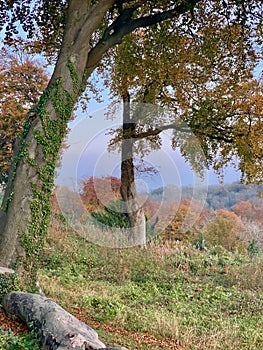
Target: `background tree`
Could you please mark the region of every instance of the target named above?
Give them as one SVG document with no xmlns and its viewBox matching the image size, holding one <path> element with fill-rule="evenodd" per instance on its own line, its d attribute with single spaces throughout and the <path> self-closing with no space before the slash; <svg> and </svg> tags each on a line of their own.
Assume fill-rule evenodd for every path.
<svg viewBox="0 0 263 350">
<path fill-rule="evenodd" d="M 244 28 L 241 23 L 231 22 L 222 12 L 216 13 L 208 7 L 201 17 L 195 16 L 195 31 L 182 23 L 165 22 L 147 30 L 138 30 L 126 37 L 116 49 L 116 54 L 111 56 L 112 95 L 117 98 L 123 93 L 123 85 L 120 77 L 125 77 L 127 88 L 134 102 L 153 103 L 169 108 L 165 115 L 140 113 L 134 140 L 145 138 L 159 142 L 158 136 L 163 130 L 174 129 L 173 147 L 179 147 L 184 157 L 197 171 L 209 164 L 218 172 L 235 157 L 239 160 L 235 167 L 241 171 L 244 182 L 262 181 L 262 147 L 259 135 L 262 128 L 262 104 L 263 100 L 261 79 L 254 78 L 254 71 L 261 59 L 260 49 L 254 45 L 256 34 L 253 26 Z M 187 132 L 193 132 L 206 157 L 202 157 L 194 149 L 193 140 Z M 217 26 L 220 18 L 222 26 Z M 204 18 L 207 25 L 203 26 Z"/>
<path fill-rule="evenodd" d="M 247 201 L 241 201 L 231 207 L 231 211 L 232 211 L 241 218 L 241 219 L 245 217 L 247 218 L 251 217 L 251 215 L 253 211 L 253 206 L 251 202 Z"/>
<path fill-rule="evenodd" d="M 92 212 L 97 211 L 103 209 L 104 205 L 108 205 L 111 201 L 116 200 L 120 200 L 121 196 L 120 195 L 120 189 L 121 183 L 120 179 L 112 176 L 108 176 L 100 178 L 92 176 L 82 181 L 81 199 L 87 209 Z M 103 204 L 101 201 L 100 196 L 103 196 Z M 114 198 L 111 196 L 114 195 Z"/>
<path fill-rule="evenodd" d="M 37 106 L 28 116 L 12 167 L 13 173 L 9 178 L 2 207 L 1 220 L 0 249 L 0 264 L 7 266 L 14 264 L 27 271 L 31 277 L 28 282 L 34 284 L 37 268 L 45 238 L 50 212 L 50 198 L 53 186 L 55 166 L 61 145 L 75 104 L 85 89 L 88 79 L 106 52 L 112 47 L 120 42 L 124 36 L 139 27 L 147 27 L 162 21 L 177 18 L 193 9 L 199 1 L 195 0 L 172 3 L 159 1 L 146 3 L 139 1 L 100 0 L 96 1 L 67 0 L 69 1 L 36 2 L 32 1 L 23 4 L 19 1 L 7 2 L 1 2 L 0 22 L 1 30 L 5 23 L 6 41 L 11 44 L 13 35 L 17 33 L 16 25 L 20 23 L 23 29 L 28 35 L 28 39 L 34 42 L 35 48 L 44 53 L 56 62 L 53 74 L 46 89 Z"/>
<path fill-rule="evenodd" d="M 205 222 L 208 215 L 208 212 L 201 207 L 199 202 L 192 199 L 182 199 L 179 204 L 174 216 L 169 223 L 164 229 L 161 234 L 161 239 L 165 242 L 170 242 L 171 245 L 178 241 L 189 242 L 194 243 L 198 239 Z M 188 225 L 188 220 L 190 224 L 190 228 L 187 230 L 184 228 Z"/>
<path fill-rule="evenodd" d="M 182 154 L 195 170 L 201 172 L 204 167 L 212 166 L 221 175 L 223 167 L 235 157 L 239 159 L 237 167 L 242 173 L 242 179 L 247 182 L 262 181 L 262 147 L 259 134 L 262 127 L 262 82 L 253 77 L 254 70 L 261 58 L 260 50 L 256 52 L 253 40 L 255 33 L 253 26 L 244 28 L 242 22 L 231 21 L 224 11 L 217 13 L 211 8 L 205 6 L 205 10 L 194 17 L 195 28 L 191 28 L 188 22 L 163 22 L 146 30 L 140 28 L 126 36 L 120 45 L 114 49 L 105 61 L 103 73 L 110 67 L 107 83 L 111 82 L 111 91 L 114 102 L 120 100 L 125 104 L 123 108 L 123 126 L 117 132 L 117 136 L 111 141 L 111 145 L 121 140 L 122 166 L 122 195 L 127 205 L 127 214 L 133 226 L 139 226 L 140 218 L 136 190 L 134 183 L 134 173 L 133 154 L 137 153 L 142 158 L 146 152 L 161 146 L 160 133 L 164 130 L 175 129 L 172 145 L 174 148 L 179 147 Z M 148 107 L 143 108 L 138 112 L 137 103 L 150 103 L 166 108 L 166 112 Z M 204 19 L 207 25 L 203 27 Z M 221 19 L 220 27 L 217 23 Z"/>
<path fill-rule="evenodd" d="M 183 0 L 174 2 L 157 0 L 152 2 L 111 0 L 84 1 L 80 0 L 48 1 L 40 2 L 30 1 L 26 3 L 17 0 L 10 2 L 0 1 L 0 23 L 1 29 L 5 23 L 6 39 L 11 44 L 13 34 L 17 32 L 16 25 L 20 23 L 22 27 L 28 34 L 28 38 L 34 41 L 36 48 L 43 51 L 56 62 L 54 71 L 48 85 L 37 106 L 28 116 L 22 137 L 12 166 L 13 174 L 9 177 L 3 205 L 0 245 L 0 264 L 5 265 L 15 264 L 27 270 L 33 278 L 29 281 L 34 281 L 37 267 L 45 237 L 50 211 L 50 197 L 53 185 L 55 166 L 64 135 L 75 104 L 85 89 L 88 79 L 103 57 L 111 48 L 120 43 L 125 36 L 138 28 L 145 28 L 165 21 L 173 23 L 178 27 L 182 26 L 195 34 L 195 39 L 209 37 L 202 51 L 208 50 L 211 46 L 214 33 L 207 33 L 206 29 L 212 26 L 220 32 L 222 21 L 228 21 L 230 29 L 232 23 L 241 23 L 245 31 L 234 36 L 233 43 L 244 42 L 242 54 L 250 51 L 251 42 L 255 42 L 248 34 L 251 30 L 260 36 L 262 30 L 261 21 L 262 1 L 244 1 L 226 0 L 219 1 Z M 188 104 L 194 101 L 185 99 L 186 103 L 184 119 L 189 115 Z M 192 115 L 202 117 L 199 104 Z M 226 47 L 231 43 L 230 37 L 222 37 Z M 219 129 L 215 142 L 223 138 Z M 177 87 L 178 94 L 182 93 L 179 86 L 172 85 L 173 90 Z M 194 75 L 202 73 L 197 65 Z M 205 147 L 212 153 L 216 153 L 214 148 Z M 190 72 L 191 65 L 185 64 L 185 68 Z M 201 123 L 199 130 L 203 130 L 206 125 Z M 211 71 L 212 75 L 216 78 L 216 72 Z"/>
<path fill-rule="evenodd" d="M 28 112 L 32 107 L 36 105 L 41 94 L 47 85 L 48 81 L 48 77 L 46 72 L 39 63 L 35 61 L 27 54 L 19 44 L 13 49 L 10 47 L 2 47 L 0 51 L 0 99 L 1 103 L 0 112 L 0 183 L 7 182 L 8 172 L 11 162 L 15 140 L 23 131 L 23 126 Z"/>
</svg>

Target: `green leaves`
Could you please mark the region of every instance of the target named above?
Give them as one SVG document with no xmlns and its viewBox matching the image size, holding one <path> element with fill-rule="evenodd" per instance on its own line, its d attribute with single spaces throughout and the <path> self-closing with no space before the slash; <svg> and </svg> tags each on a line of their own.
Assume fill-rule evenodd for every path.
<svg viewBox="0 0 263 350">
<path fill-rule="evenodd" d="M 112 227 L 129 228 L 130 226 L 128 218 L 124 213 L 124 202 L 120 201 L 115 201 L 110 203 L 109 205 L 104 207 L 104 212 L 92 212 L 91 215 L 95 220 L 94 219 L 95 224 L 97 221 L 107 227 Z"/>
<path fill-rule="evenodd" d="M 40 350 L 39 341 L 34 333 L 35 332 L 30 332 L 30 333 L 19 336 L 15 335 L 12 331 L 5 332 L 5 331 L 0 330 L 0 349 L 17 350 Z"/>
</svg>

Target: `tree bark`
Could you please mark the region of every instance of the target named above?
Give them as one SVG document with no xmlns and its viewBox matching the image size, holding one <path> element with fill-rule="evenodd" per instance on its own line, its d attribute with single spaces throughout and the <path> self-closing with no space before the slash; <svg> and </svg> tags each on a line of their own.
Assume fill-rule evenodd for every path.
<svg viewBox="0 0 263 350">
<path fill-rule="evenodd" d="M 50 208 L 50 196 L 53 186 L 56 162 L 63 139 L 67 129 L 67 123 L 71 117 L 74 105 L 85 87 L 86 80 L 94 69 L 89 62 L 89 54 L 90 50 L 89 41 L 94 31 L 100 24 L 105 14 L 115 1 L 111 0 L 102 0 L 97 4 L 91 6 L 90 1 L 69 1 L 67 19 L 61 49 L 51 80 L 36 109 L 28 117 L 23 136 L 17 143 L 12 166 L 2 206 L 0 232 L 0 265 L 8 267 L 14 265 L 22 271 L 27 270 L 31 274 L 36 268 L 41 252 L 48 223 Z M 92 60 L 98 63 L 105 51 L 101 50 L 97 52 L 93 50 Z"/>
<path fill-rule="evenodd" d="M 99 340 L 97 332 L 87 325 L 76 318 L 50 299 L 36 294 L 17 292 L 13 292 L 6 295 L 3 299 L 2 304 L 5 311 L 9 317 L 18 321 L 25 323 L 29 326 L 33 327 L 34 329 L 40 337 L 41 348 L 44 350 L 77 350 L 106 349 L 125 350 L 125 348 L 115 348 L 107 347 Z"/>
<path fill-rule="evenodd" d="M 130 97 L 127 90 L 123 97 L 123 136 L 121 152 L 122 153 L 121 168 L 121 195 L 125 204 L 126 214 L 130 223 L 129 244 L 136 245 L 145 245 L 146 241 L 146 222 L 143 208 L 139 205 L 138 196 L 135 183 L 134 160 L 133 145 L 136 125 L 132 114 L 130 110 Z"/>
<path fill-rule="evenodd" d="M 90 43 L 94 41 L 94 35 L 101 25 L 105 16 L 114 4 L 120 4 L 115 0 L 100 0 L 95 2 L 88 0 L 69 0 L 63 37 L 60 51 L 52 78 L 36 109 L 29 114 L 23 135 L 17 145 L 2 207 L 0 230 L 0 266 L 15 266 L 17 270 L 28 271 L 28 276 L 35 277 L 48 224 L 48 219 L 50 211 L 50 197 L 53 186 L 55 166 L 59 152 L 75 103 L 81 95 L 86 86 L 87 80 L 97 66 L 104 54 L 113 46 L 121 42 L 123 37 L 138 27 L 146 27 L 178 16 L 191 10 L 201 0 L 189 0 L 153 14 L 136 16 L 136 3 L 130 7 L 123 7 L 119 15 L 105 30 L 101 36 L 91 49 Z M 145 234 L 141 234 L 145 225 L 145 220 L 136 200 L 136 194 L 134 182 L 124 183 L 122 189 L 123 195 L 126 199 L 132 225 L 131 232 L 135 240 L 144 244 Z M 134 176 L 125 167 L 132 169 L 130 153 L 132 146 L 127 139 L 124 144 L 123 160 L 128 160 L 123 163 L 123 174 Z M 137 238 L 137 228 L 140 232 Z"/>
</svg>

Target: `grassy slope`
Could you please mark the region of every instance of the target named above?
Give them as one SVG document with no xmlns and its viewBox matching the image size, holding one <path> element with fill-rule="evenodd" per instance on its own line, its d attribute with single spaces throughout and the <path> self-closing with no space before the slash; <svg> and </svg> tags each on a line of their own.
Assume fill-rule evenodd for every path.
<svg viewBox="0 0 263 350">
<path fill-rule="evenodd" d="M 46 294 L 56 300 L 64 307 L 95 328 L 103 341 L 111 345 L 116 344 L 123 345 L 131 349 L 177 349 L 177 346 L 186 349 L 258 350 L 263 348 L 263 278 L 262 274 L 263 256 L 251 257 L 237 253 L 230 253 L 218 248 L 202 253 L 190 247 L 177 246 L 173 249 L 152 244 L 145 249 L 129 249 L 117 250 L 96 246 L 75 235 L 61 222 L 54 220 L 45 250 L 43 267 L 40 273 L 40 282 Z"/>
</svg>

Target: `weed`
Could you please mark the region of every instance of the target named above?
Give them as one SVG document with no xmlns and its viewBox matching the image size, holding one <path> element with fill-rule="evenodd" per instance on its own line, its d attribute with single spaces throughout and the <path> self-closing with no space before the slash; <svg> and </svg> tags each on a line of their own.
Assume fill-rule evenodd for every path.
<svg viewBox="0 0 263 350">
<path fill-rule="evenodd" d="M 34 332 L 32 330 L 30 333 L 22 335 L 23 336 L 17 336 L 11 331 L 6 332 L 0 330 L 0 350 L 40 350 L 39 342 Z"/>
<path fill-rule="evenodd" d="M 119 250 L 93 245 L 69 231 L 62 236 L 57 232 L 51 235 L 45 248 L 45 259 L 39 278 L 45 294 L 57 300 L 69 311 L 80 309 L 89 323 L 95 320 L 102 324 L 124 330 L 128 334 L 121 339 L 122 345 L 136 349 L 148 349 L 147 343 L 138 345 L 135 340 L 131 342 L 130 336 L 134 331 L 138 336 L 145 333 L 160 340 L 169 338 L 175 344 L 181 344 L 190 349 L 247 350 L 257 350 L 263 347 L 262 330 L 263 325 L 262 314 L 263 301 L 261 272 L 263 267 L 263 256 L 259 253 L 254 256 L 237 251 L 231 251 L 219 246 L 212 246 L 205 251 L 201 251 L 192 247 L 178 244 L 172 247 L 150 243 L 145 249 L 137 248 Z M 112 334 L 102 331 L 105 343 L 113 343 Z M 162 346 L 154 345 L 151 349 L 160 350 Z"/>
</svg>

